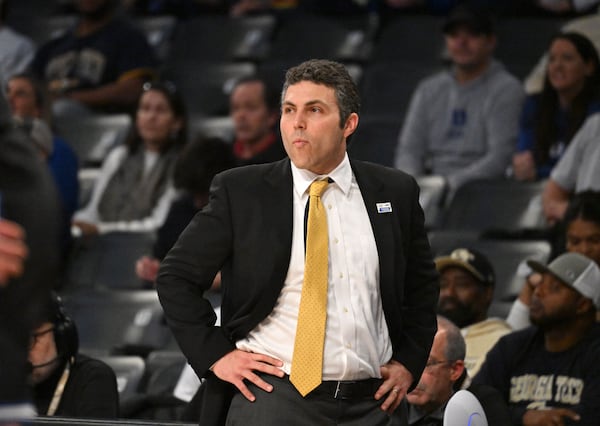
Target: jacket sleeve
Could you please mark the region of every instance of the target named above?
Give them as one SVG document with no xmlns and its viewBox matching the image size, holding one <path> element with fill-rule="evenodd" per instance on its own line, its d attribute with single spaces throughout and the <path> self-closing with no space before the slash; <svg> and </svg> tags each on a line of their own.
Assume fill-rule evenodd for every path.
<svg viewBox="0 0 600 426">
<path fill-rule="evenodd" d="M 209 205 L 199 212 L 182 233 L 178 240 L 162 262 L 157 279 L 158 294 L 168 323 L 180 347 L 199 377 L 203 377 L 211 365 L 227 353 L 235 348 L 234 342 L 226 334 L 221 327 L 215 325 L 216 315 L 210 303 L 203 295 L 210 287 L 216 274 L 220 270 L 231 254 L 232 242 L 232 227 L 230 219 L 230 209 L 226 188 L 220 175 L 216 175 L 210 191 Z"/>
<path fill-rule="evenodd" d="M 419 203 L 419 193 L 418 186 L 412 177 L 409 177 L 409 190 L 404 201 L 406 216 L 400 222 L 401 226 L 402 249 L 404 260 L 404 268 L 399 268 L 398 273 L 403 274 L 396 277 L 397 280 L 402 281 L 401 288 L 403 288 L 400 304 L 400 325 L 391 338 L 394 343 L 394 358 L 403 364 L 413 375 L 413 388 L 417 384 L 428 358 L 432 343 L 437 329 L 436 312 L 439 294 L 439 276 L 434 265 L 430 247 L 424 225 L 424 215 Z M 402 262 L 398 259 L 397 264 Z"/>
</svg>

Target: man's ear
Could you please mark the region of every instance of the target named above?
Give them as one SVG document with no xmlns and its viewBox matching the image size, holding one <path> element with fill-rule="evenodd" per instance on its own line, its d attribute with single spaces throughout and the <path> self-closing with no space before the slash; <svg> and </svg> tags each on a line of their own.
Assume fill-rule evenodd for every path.
<svg viewBox="0 0 600 426">
<path fill-rule="evenodd" d="M 596 309 L 592 301 L 586 297 L 582 296 L 580 296 L 576 304 L 576 313 L 580 315 L 589 312 L 590 310 L 594 310 L 595 311 Z"/>
<path fill-rule="evenodd" d="M 456 382 L 461 376 L 463 373 L 465 369 L 464 362 L 463 360 L 455 360 L 450 366 L 451 370 L 450 379 L 452 382 Z"/>
<path fill-rule="evenodd" d="M 359 116 L 355 113 L 351 113 L 346 121 L 345 125 L 344 126 L 344 135 L 346 138 L 352 134 L 356 129 L 358 125 L 359 120 Z"/>
</svg>

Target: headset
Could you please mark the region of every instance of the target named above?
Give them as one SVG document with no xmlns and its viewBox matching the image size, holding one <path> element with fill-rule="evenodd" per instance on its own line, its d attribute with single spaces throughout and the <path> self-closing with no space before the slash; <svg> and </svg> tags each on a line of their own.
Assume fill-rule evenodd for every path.
<svg viewBox="0 0 600 426">
<path fill-rule="evenodd" d="M 58 355 L 58 357 L 65 359 L 70 360 L 78 353 L 79 345 L 79 338 L 77 328 L 74 322 L 67 314 L 60 296 L 54 292 L 52 292 L 50 300 L 50 312 L 52 316 L 51 320 L 54 325 L 54 330 L 53 332 Z"/>
</svg>

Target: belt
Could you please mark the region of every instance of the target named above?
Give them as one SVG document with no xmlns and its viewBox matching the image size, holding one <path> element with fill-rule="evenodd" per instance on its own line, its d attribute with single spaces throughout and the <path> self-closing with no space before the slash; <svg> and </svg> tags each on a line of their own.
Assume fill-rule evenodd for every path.
<svg viewBox="0 0 600 426">
<path fill-rule="evenodd" d="M 384 382 L 379 377 L 355 381 L 324 381 L 316 388 L 311 393 L 311 394 L 328 396 L 335 399 L 354 399 L 373 398 L 378 388 Z"/>
</svg>

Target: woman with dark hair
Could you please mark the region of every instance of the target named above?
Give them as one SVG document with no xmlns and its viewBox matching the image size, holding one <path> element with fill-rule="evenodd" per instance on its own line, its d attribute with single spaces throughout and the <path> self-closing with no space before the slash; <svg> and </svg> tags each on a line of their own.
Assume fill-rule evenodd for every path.
<svg viewBox="0 0 600 426">
<path fill-rule="evenodd" d="M 528 97 L 522 111 L 517 149 L 512 161 L 514 176 L 517 180 L 531 181 L 548 177 L 552 168 L 564 152 L 570 141 L 588 116 L 600 110 L 600 61 L 594 45 L 583 35 L 572 32 L 556 34 L 551 41 L 544 85 L 542 92 Z"/>
<path fill-rule="evenodd" d="M 139 277 L 148 282 L 154 282 L 161 261 L 176 241 L 183 230 L 188 224 L 196 213 L 208 203 L 210 185 L 214 176 L 218 173 L 235 166 L 235 160 L 229 144 L 219 138 L 199 136 L 195 141 L 187 145 L 182 151 L 177 161 L 173 178 L 175 187 L 179 192 L 177 197 L 172 203 L 167 217 L 163 224 L 157 231 L 157 236 L 152 256 L 144 256 L 136 262 L 136 272 Z"/>
<path fill-rule="evenodd" d="M 574 195 L 570 201 L 563 220 L 560 226 L 561 231 L 555 250 L 554 257 L 560 255 L 565 251 L 579 253 L 593 260 L 600 266 L 600 192 L 590 191 L 584 191 Z M 520 329 L 529 325 L 529 306 L 534 286 L 542 280 L 540 274 L 533 273 L 528 276 L 524 285 L 507 318 L 507 322 L 514 329 Z"/>
<path fill-rule="evenodd" d="M 84 236 L 113 231 L 147 231 L 157 229 L 164 221 L 171 203 L 175 196 L 175 190 L 172 183 L 173 169 L 180 149 L 186 142 L 186 114 L 183 102 L 174 85 L 169 82 L 145 83 L 143 92 L 138 102 L 133 128 L 126 144 L 116 147 L 107 155 L 93 189 L 90 201 L 86 207 L 75 214 L 73 224 Z"/>
</svg>

